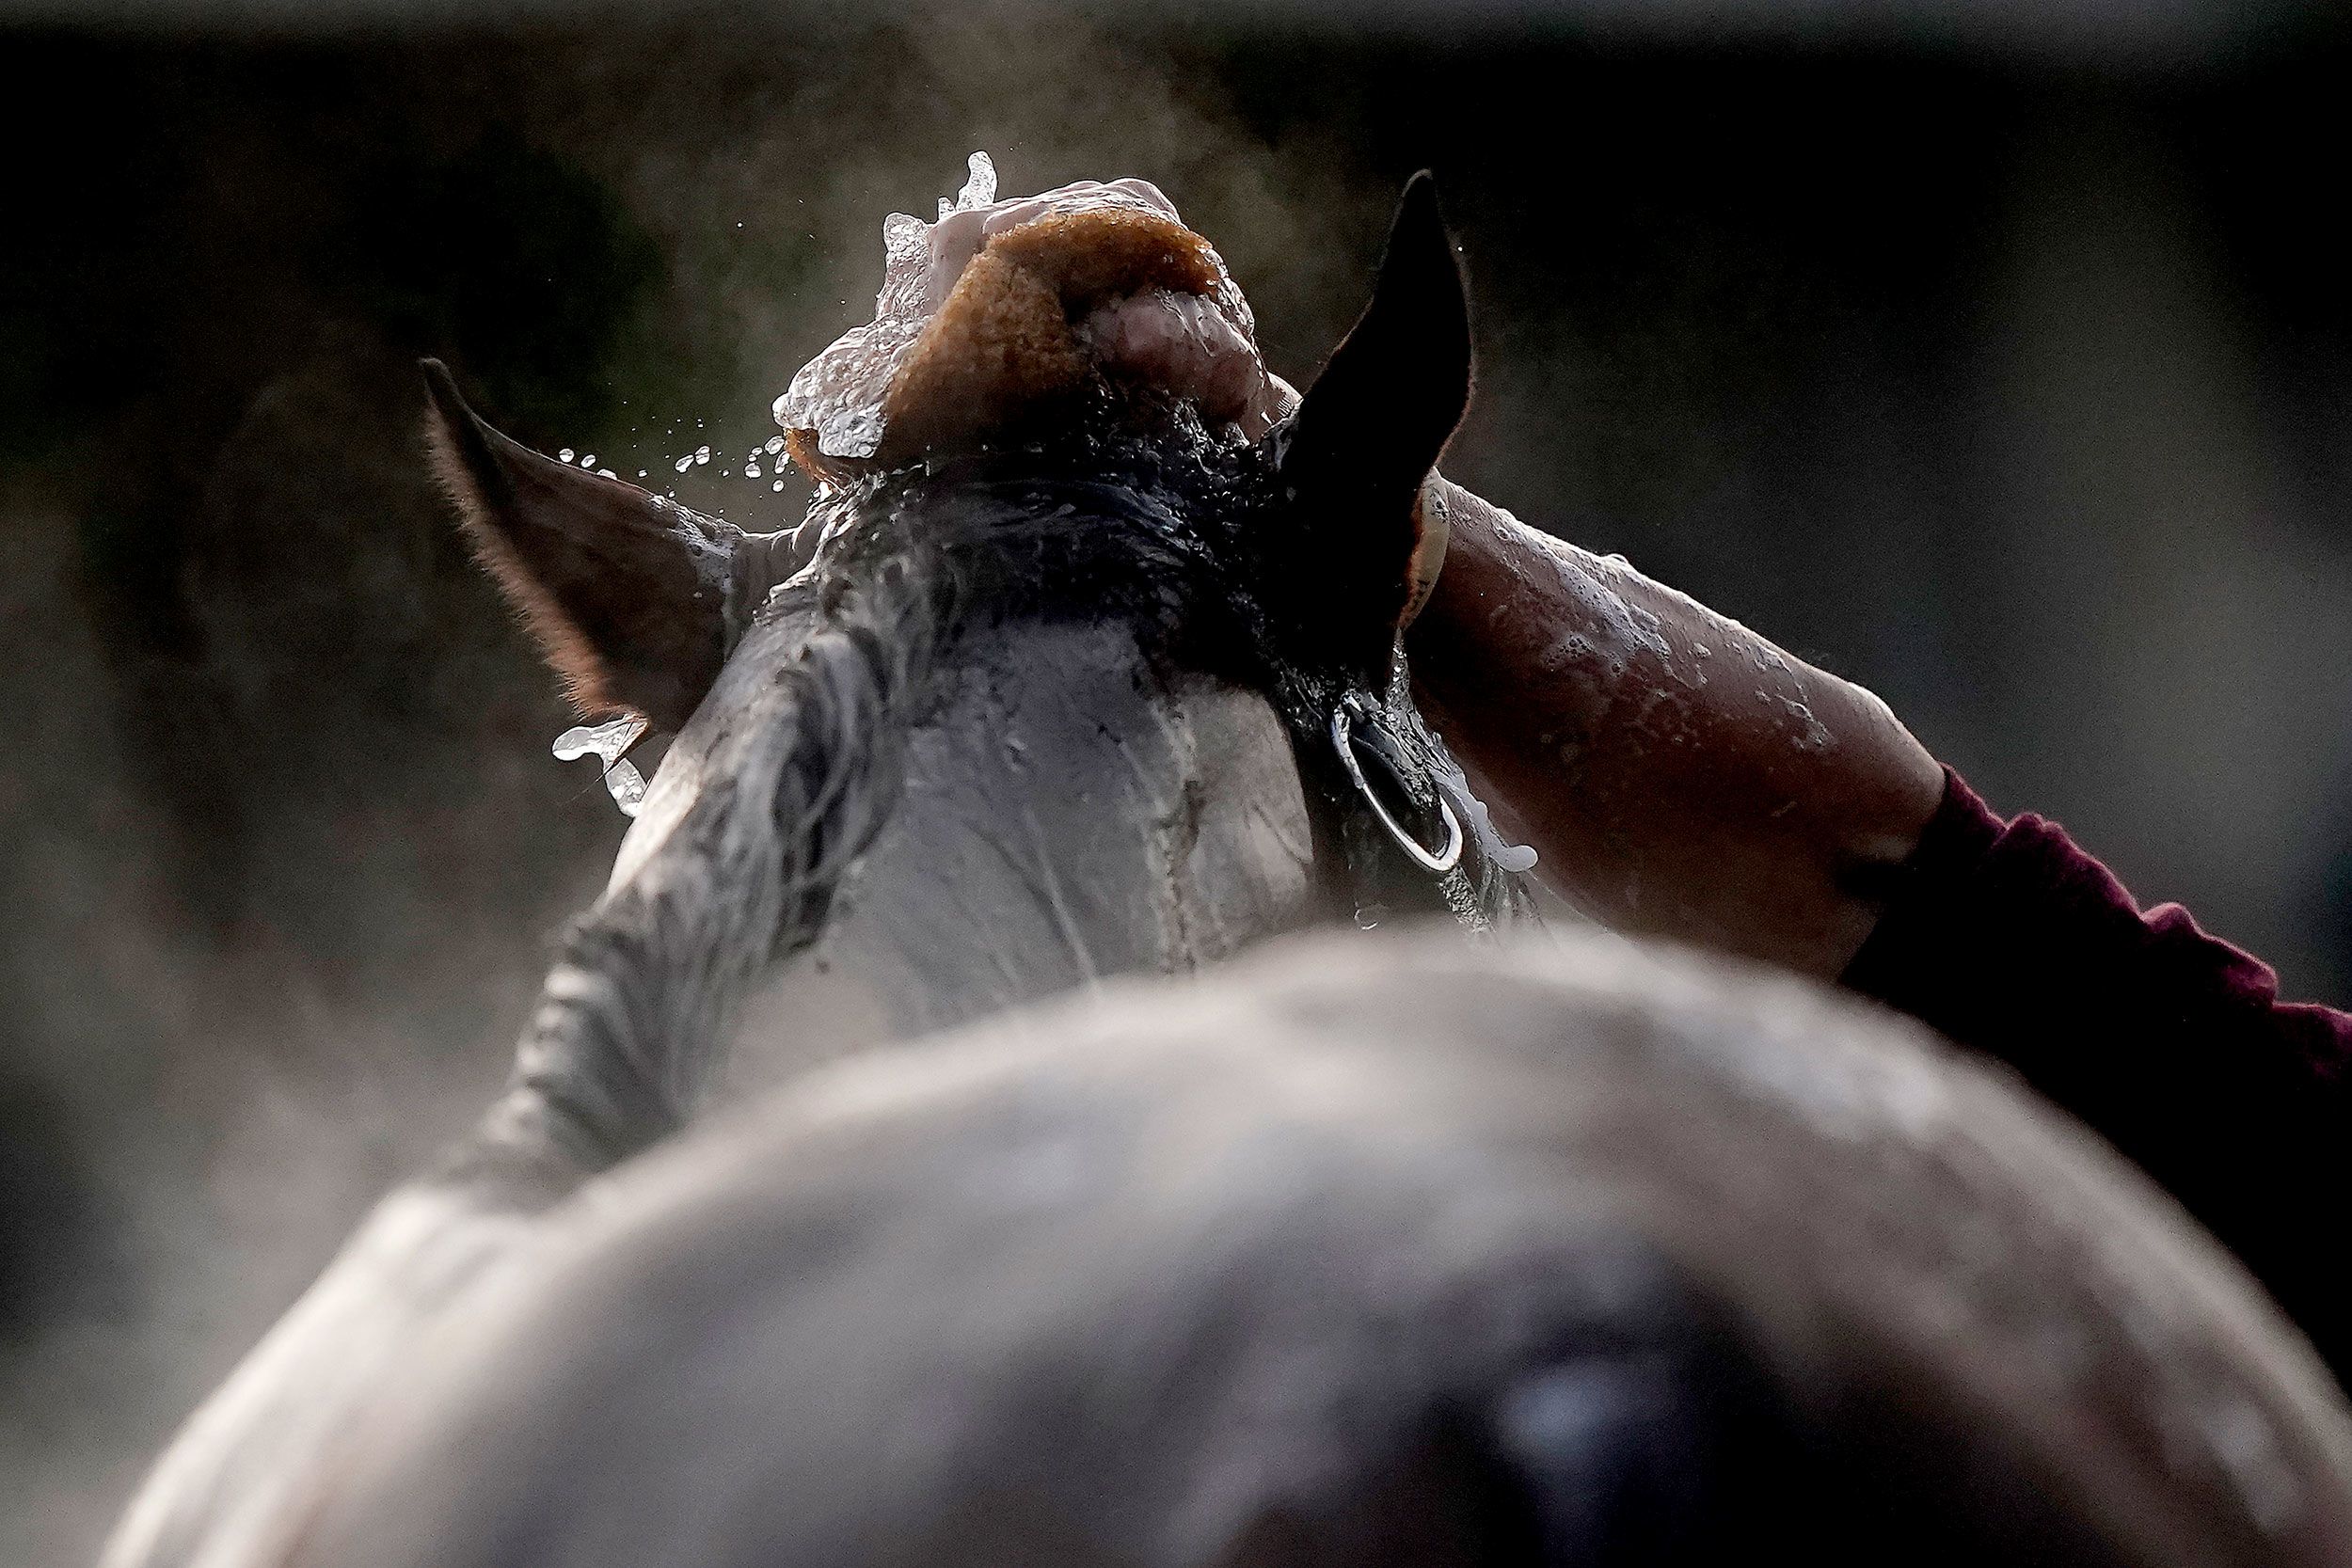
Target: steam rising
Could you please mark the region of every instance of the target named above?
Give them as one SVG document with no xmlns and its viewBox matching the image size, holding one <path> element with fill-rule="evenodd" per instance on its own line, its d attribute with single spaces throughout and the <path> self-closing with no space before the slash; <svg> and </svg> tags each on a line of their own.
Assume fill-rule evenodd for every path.
<svg viewBox="0 0 2352 1568">
<path fill-rule="evenodd" d="M 1263 367 L 1249 305 L 1211 243 L 1184 227 L 1174 204 L 1142 178 L 1076 182 L 1030 198 L 995 200 L 996 170 L 985 152 L 975 152 L 969 180 L 953 203 L 942 198 L 935 225 L 895 212 L 883 223 L 885 272 L 871 322 L 852 327 L 800 370 L 772 407 L 801 463 L 825 471 L 829 460 L 904 459 L 919 449 L 901 427 L 914 422 L 927 437 L 977 439 L 1033 400 L 1097 372 L 1154 386 L 1197 402 L 1207 420 L 1234 424 L 1239 439 L 1255 440 L 1295 403 L 1295 393 Z"/>
<path fill-rule="evenodd" d="M 1302 383 L 1355 314 L 1399 176 L 1436 160 L 1470 250 L 1482 352 L 1482 396 L 1447 471 L 1862 677 L 2006 804 L 2056 811 L 2129 873 L 2280 963 L 2294 990 L 2343 993 L 2342 911 L 2324 892 L 2352 824 L 2352 668 L 2339 657 L 2347 351 L 2331 272 L 2302 300 L 2275 258 L 2333 255 L 2301 222 L 2331 145 L 2223 139 L 2260 226 L 2211 207 L 2168 157 L 2234 121 L 2185 77 L 2162 89 L 2204 115 L 2194 136 L 2114 82 L 2074 121 L 1964 62 L 1684 59 L 1576 43 L 1169 45 L 1060 14 L 995 6 L 864 31 L 707 12 L 671 29 L 623 19 L 443 42 L 385 34 L 286 51 L 6 39 L 0 71 L 78 143 L 15 171 L 43 221 L 0 248 L 0 309 L 35 352 L 0 367 L 0 687 L 6 1046 L 0 1046 L 0 1563 L 84 1562 L 156 1446 L 312 1275 L 366 1206 L 467 1123 L 502 1079 L 558 927 L 600 887 L 622 828 L 598 780 L 544 750 L 570 717 L 457 540 L 417 451 L 416 356 L 451 355 L 501 426 L 755 530 L 795 524 L 806 502 L 768 415 L 783 374 L 865 317 L 878 283 L 877 214 L 934 210 L 943 175 L 986 146 L 1014 191 L 1132 171 L 1164 190 L 1249 293 L 1268 366 Z"/>
</svg>

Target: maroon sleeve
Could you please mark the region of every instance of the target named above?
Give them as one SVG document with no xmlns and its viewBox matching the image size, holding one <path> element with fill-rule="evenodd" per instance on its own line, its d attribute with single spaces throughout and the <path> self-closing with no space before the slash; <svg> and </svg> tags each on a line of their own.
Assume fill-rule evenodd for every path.
<svg viewBox="0 0 2352 1568">
<path fill-rule="evenodd" d="M 1916 1017 L 1961 1043 L 2007 1063 L 2042 1094 L 2096 1130 L 2169 1190 L 2256 1274 L 2336 1368 L 2352 1370 L 2352 1291 L 2341 1284 L 2344 1196 L 2352 1186 L 2352 1017 L 2322 1006 L 2280 1002 L 2275 973 L 2249 955 L 2203 932 L 2177 903 L 2142 911 L 2119 881 L 2052 822 L 2029 814 L 2005 824 L 1948 768 L 1946 798 L 1901 876 L 1884 916 L 1842 978 L 1849 987 Z"/>
</svg>

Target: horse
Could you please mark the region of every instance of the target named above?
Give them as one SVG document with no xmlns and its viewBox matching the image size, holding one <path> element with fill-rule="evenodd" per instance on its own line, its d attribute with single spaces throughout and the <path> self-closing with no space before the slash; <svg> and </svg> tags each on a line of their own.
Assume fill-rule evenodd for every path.
<svg viewBox="0 0 2352 1568">
<path fill-rule="evenodd" d="M 434 1167 L 383 1199 L 320 1277 L 173 1439 L 105 1548 L 106 1568 L 262 1560 L 343 1431 L 501 1272 L 526 1266 L 551 1214 L 696 1118 L 835 1056 L 1133 972 L 1189 973 L 1302 925 L 1440 911 L 1475 931 L 1533 918 L 1527 890 L 1461 774 L 1414 708 L 1397 637 L 1436 508 L 1428 480 L 1470 391 L 1467 301 L 1451 241 L 1424 181 L 1402 205 L 1368 306 L 1292 418 L 1264 439 L 1238 445 L 1150 388 L 1092 387 L 1025 441 L 822 486 L 797 530 L 756 534 L 529 450 L 480 420 L 438 362 L 426 362 L 428 449 L 472 544 L 584 714 L 630 714 L 673 738 L 600 897 L 564 938 L 501 1096 Z"/>
<path fill-rule="evenodd" d="M 1444 521 L 1434 468 L 1470 392 L 1468 303 L 1453 244 L 1424 178 L 1406 187 L 1366 309 L 1291 416 L 1243 442 L 1153 388 L 1089 382 L 1017 436 L 839 477 L 792 536 L 751 534 L 508 442 L 429 368 L 434 448 L 477 548 L 583 706 L 675 733 L 603 895 L 565 938 L 503 1096 L 441 1164 L 394 1194 L 167 1454 L 109 1550 L 109 1567 L 387 1568 L 402 1565 L 1130 1560 L 1141 1563 L 1693 1562 L 1782 1544 L 1823 1560 L 2158 1563 L 2352 1560 L 2352 1419 L 2308 1348 L 2229 1259 L 2120 1159 L 1997 1075 L 1883 1015 L 1796 982 L 1588 933 L 1503 941 L 1532 918 L 1518 864 L 1416 708 L 1398 635 Z M 1422 915 L 1453 932 L 1351 932 Z"/>
</svg>

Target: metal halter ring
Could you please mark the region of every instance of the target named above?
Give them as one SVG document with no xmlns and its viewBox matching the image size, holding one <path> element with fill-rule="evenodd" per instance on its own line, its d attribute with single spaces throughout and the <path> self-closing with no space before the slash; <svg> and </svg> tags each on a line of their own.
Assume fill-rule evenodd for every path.
<svg viewBox="0 0 2352 1568">
<path fill-rule="evenodd" d="M 1394 841 L 1415 863 L 1433 875 L 1444 876 L 1458 864 L 1465 845 L 1464 833 L 1457 816 L 1440 794 L 1436 801 L 1446 832 L 1444 847 L 1435 853 L 1423 847 L 1395 816 L 1370 784 L 1354 751 L 1354 721 L 1348 702 L 1334 707 L 1329 729 L 1336 752 L 1352 783 Z M 1394 770 L 1394 764 L 1384 756 L 1381 762 Z"/>
</svg>

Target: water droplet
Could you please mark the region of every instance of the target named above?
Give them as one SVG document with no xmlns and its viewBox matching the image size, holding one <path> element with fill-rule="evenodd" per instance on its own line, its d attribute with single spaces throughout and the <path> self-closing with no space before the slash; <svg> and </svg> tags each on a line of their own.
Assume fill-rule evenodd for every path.
<svg viewBox="0 0 2352 1568">
<path fill-rule="evenodd" d="M 992 158 L 984 151 L 974 151 L 967 160 L 968 179 L 956 197 L 955 210 L 966 211 L 988 205 L 996 199 L 997 177 Z"/>
<path fill-rule="evenodd" d="M 755 459 L 747 459 L 744 466 L 744 477 L 755 479 L 762 476 L 763 471 Z"/>
<path fill-rule="evenodd" d="M 610 479 L 617 479 L 618 475 L 612 468 L 604 467 L 596 470 L 599 476 Z"/>
<path fill-rule="evenodd" d="M 781 436 L 775 436 L 769 438 L 764 444 L 763 449 L 767 453 L 773 455 L 780 452 L 785 445 L 785 438 Z"/>
<path fill-rule="evenodd" d="M 692 456 L 692 462 L 696 465 L 707 465 L 711 458 L 711 449 L 707 445 L 698 448 Z"/>
<path fill-rule="evenodd" d="M 615 804 L 625 816 L 633 818 L 640 815 L 645 793 L 645 782 L 638 768 L 628 760 L 621 759 L 604 772 L 604 782 Z"/>
<path fill-rule="evenodd" d="M 561 448 L 559 454 L 559 460 L 566 464 L 572 463 L 575 458 L 574 450 L 568 447 Z"/>
<path fill-rule="evenodd" d="M 784 480 L 778 479 L 771 483 L 771 491 L 780 492 L 784 489 Z"/>
<path fill-rule="evenodd" d="M 645 783 L 638 768 L 623 755 L 644 733 L 647 722 L 641 717 L 631 716 L 593 726 L 575 726 L 557 736 L 551 751 L 556 759 L 567 761 L 593 756 L 598 761 L 608 791 L 624 816 L 637 816 L 644 796 Z"/>
<path fill-rule="evenodd" d="M 675 471 L 681 474 L 685 473 L 693 464 L 693 458 L 690 455 L 677 458 L 674 466 Z"/>
<path fill-rule="evenodd" d="M 1366 930 L 1375 929 L 1388 912 L 1384 905 L 1376 903 L 1357 906 L 1354 915 L 1355 923 L 1359 928 Z"/>
<path fill-rule="evenodd" d="M 590 468 L 596 467 L 596 459 L 594 454 L 585 454 L 579 459 L 579 465 L 584 468 Z"/>
<path fill-rule="evenodd" d="M 886 258 L 892 261 L 904 262 L 912 261 L 928 246 L 929 226 L 912 214 L 894 212 L 885 220 L 883 234 Z"/>
</svg>

